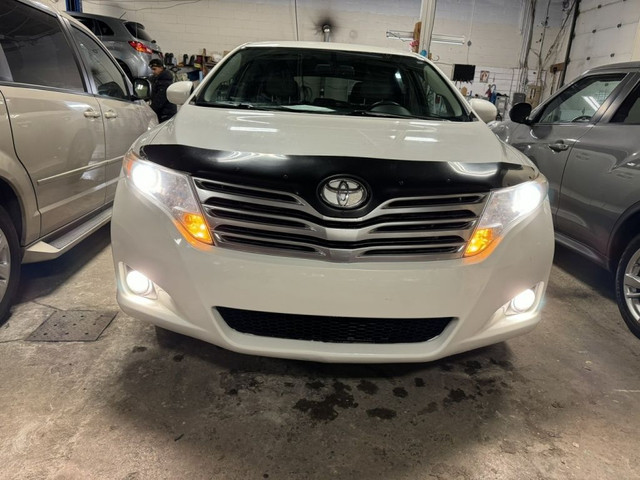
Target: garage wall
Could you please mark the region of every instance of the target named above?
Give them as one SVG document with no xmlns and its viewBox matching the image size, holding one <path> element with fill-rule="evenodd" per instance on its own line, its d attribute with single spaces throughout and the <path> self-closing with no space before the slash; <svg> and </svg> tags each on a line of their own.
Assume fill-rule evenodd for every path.
<svg viewBox="0 0 640 480">
<path fill-rule="evenodd" d="M 142 23 L 166 52 L 171 52 L 177 55 L 201 53 L 204 47 L 208 53 L 222 53 L 248 41 L 275 40 L 323 40 L 321 25 L 328 22 L 332 25 L 331 41 L 368 44 L 410 50 L 409 43 L 386 37 L 387 30 L 413 31 L 415 23 L 419 20 L 421 0 L 397 0 L 390 2 L 383 0 L 253 0 L 233 1 L 211 0 L 179 1 L 148 0 L 140 1 L 83 0 L 83 8 L 85 12 L 121 17 Z M 298 20 L 296 29 L 296 11 Z"/>
<path fill-rule="evenodd" d="M 578 14 L 565 79 L 565 83 L 570 81 L 586 70 L 598 66 L 613 63 L 629 61 L 638 56 L 634 54 L 634 48 L 638 48 L 639 38 L 640 0 L 580 0 Z"/>
<path fill-rule="evenodd" d="M 179 61 L 183 54 L 201 54 L 204 47 L 208 54 L 221 54 L 244 42 L 266 40 L 323 40 L 321 28 L 324 23 L 332 24 L 331 41 L 367 44 L 410 50 L 409 42 L 388 37 L 389 31 L 411 34 L 420 16 L 421 0 L 247 0 L 237 1 L 209 0 L 82 0 L 85 12 L 126 18 L 143 23 L 165 52 L 173 52 Z M 476 64 L 476 78 L 466 91 L 483 95 L 491 84 L 496 84 L 498 92 L 510 95 L 519 90 L 520 54 L 523 40 L 525 0 L 437 0 L 434 33 L 464 37 L 463 45 L 432 43 L 433 58 L 446 74 L 451 75 L 453 63 Z M 566 0 L 538 0 L 532 46 L 534 50 L 544 49 L 544 57 L 559 30 L 563 15 L 562 5 Z M 529 59 L 531 82 L 537 79 L 537 58 L 533 53 Z M 479 76 L 482 69 L 491 72 L 487 83 L 482 83 Z M 549 21 L 544 25 L 547 5 Z M 64 8 L 64 0 L 58 0 L 58 6 Z M 555 56 L 547 64 L 555 63 Z"/>
<path fill-rule="evenodd" d="M 440 34 L 463 37 L 464 45 L 456 45 L 441 43 L 432 43 L 431 51 L 435 59 L 443 65 L 461 63 L 461 64 L 490 65 L 497 67 L 513 67 L 517 65 L 521 42 L 520 19 L 523 6 L 523 0 L 501 0 L 490 2 L 478 0 L 437 0 L 434 35 Z M 471 47 L 465 44 L 471 40 Z"/>
<path fill-rule="evenodd" d="M 473 95 L 478 94 L 482 96 L 491 85 L 495 84 L 498 92 L 511 96 L 513 92 L 523 91 L 520 82 L 520 58 L 525 30 L 525 2 L 530 0 L 437 0 L 434 35 L 441 34 L 464 37 L 464 43 L 460 45 L 432 43 L 431 52 L 435 61 L 446 73 L 450 73 L 454 64 L 459 63 L 476 65 L 476 75 L 472 83 L 459 84 L 459 88 L 463 86 Z M 535 8 L 531 50 L 536 53 L 531 53 L 528 58 L 529 69 L 526 76 L 528 83 L 535 83 L 539 80 L 544 84 L 554 80 L 547 71 L 551 65 L 564 60 L 567 42 L 563 35 L 569 30 L 570 24 L 563 29 L 563 22 L 566 16 L 566 4 L 561 0 L 538 0 Z M 489 71 L 488 82 L 480 82 L 480 71 Z M 542 64 L 539 63 L 537 53 L 542 50 Z M 551 90 L 550 84 L 546 92 Z"/>
</svg>

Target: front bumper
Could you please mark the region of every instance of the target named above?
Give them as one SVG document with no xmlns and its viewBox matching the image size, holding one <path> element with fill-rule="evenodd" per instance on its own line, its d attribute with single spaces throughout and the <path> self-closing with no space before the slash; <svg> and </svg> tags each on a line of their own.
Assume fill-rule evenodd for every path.
<svg viewBox="0 0 640 480">
<path fill-rule="evenodd" d="M 123 177 L 118 186 L 112 223 L 112 245 L 117 281 L 117 299 L 124 312 L 167 329 L 191 336 L 240 353 L 326 362 L 420 362 L 433 360 L 505 340 L 533 329 L 540 319 L 540 310 L 553 258 L 553 230 L 548 202 L 508 233 L 491 254 L 483 258 L 419 262 L 335 263 L 241 252 L 186 242 L 165 212 L 135 191 Z M 227 325 L 215 307 L 224 307 L 265 312 L 342 317 L 399 318 L 455 317 L 440 335 L 426 342 L 389 344 L 337 343 L 284 339 L 240 333 Z M 136 296 L 125 286 L 126 267 L 142 272 L 155 283 L 157 295 L 154 299 Z M 534 287 L 537 294 L 534 307 L 526 313 L 506 315 L 506 307 L 512 298 L 522 291 Z"/>
</svg>

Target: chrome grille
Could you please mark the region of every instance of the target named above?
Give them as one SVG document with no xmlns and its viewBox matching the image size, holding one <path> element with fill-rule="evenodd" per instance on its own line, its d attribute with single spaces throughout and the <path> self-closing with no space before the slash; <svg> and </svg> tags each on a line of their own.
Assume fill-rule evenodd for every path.
<svg viewBox="0 0 640 480">
<path fill-rule="evenodd" d="M 194 178 L 195 186 L 217 246 L 258 253 L 314 258 L 335 262 L 425 260 L 459 258 L 462 254 L 484 205 L 487 193 L 459 194 L 398 198 L 384 202 L 366 215 L 358 218 L 342 218 L 323 216 L 302 198 L 291 193 Z"/>
</svg>

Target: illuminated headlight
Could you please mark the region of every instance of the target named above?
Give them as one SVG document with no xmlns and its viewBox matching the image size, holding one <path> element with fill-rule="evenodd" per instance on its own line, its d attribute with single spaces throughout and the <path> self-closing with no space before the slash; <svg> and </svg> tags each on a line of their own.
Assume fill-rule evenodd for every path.
<svg viewBox="0 0 640 480">
<path fill-rule="evenodd" d="M 124 171 L 127 177 L 136 189 L 166 211 L 172 216 L 177 227 L 188 240 L 194 239 L 207 244 L 212 244 L 212 240 L 209 227 L 202 212 L 198 201 L 187 176 L 142 159 L 131 150 L 124 156 Z"/>
<path fill-rule="evenodd" d="M 537 179 L 520 184 L 516 186 L 492 191 L 474 233 L 468 243 L 465 253 L 466 257 L 476 255 L 487 249 L 492 243 L 502 237 L 514 226 L 533 212 L 542 204 L 546 197 L 548 189 L 548 185 L 544 176 L 539 176 Z"/>
</svg>

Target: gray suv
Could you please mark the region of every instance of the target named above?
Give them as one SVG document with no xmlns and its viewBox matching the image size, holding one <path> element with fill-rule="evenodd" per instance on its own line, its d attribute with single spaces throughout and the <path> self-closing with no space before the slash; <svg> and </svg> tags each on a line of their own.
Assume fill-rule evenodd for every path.
<svg viewBox="0 0 640 480">
<path fill-rule="evenodd" d="M 142 77 L 150 77 L 152 73 L 148 65 L 151 60 L 155 58 L 163 60 L 163 54 L 160 47 L 147 32 L 142 24 L 113 17 L 77 12 L 67 12 L 82 23 L 96 35 L 113 55 L 129 78 Z"/>
<path fill-rule="evenodd" d="M 631 331 L 640 338 L 640 62 L 614 64 L 596 68 L 588 71 L 532 111 L 528 104 L 516 104 L 510 112 L 510 121 L 491 124 L 493 131 L 502 139 L 525 153 L 539 168 L 549 181 L 549 193 L 557 242 L 578 252 L 615 273 L 617 303 L 623 318 Z"/>
<path fill-rule="evenodd" d="M 6 319 L 17 290 L 21 263 L 42 261 L 60 256 L 110 220 L 114 194 L 124 155 L 137 137 L 157 125 L 156 115 L 144 101 L 134 96 L 134 92 L 149 89 L 149 80 L 136 79 L 136 90 L 107 50 L 82 24 L 42 3 L 29 0 L 1 0 L 0 7 L 2 30 L 0 37 L 0 324 Z"/>
</svg>

